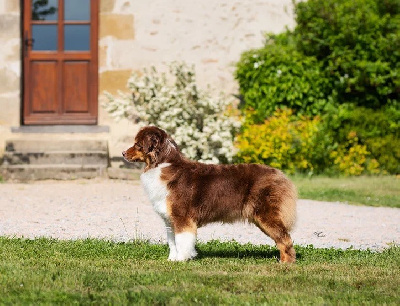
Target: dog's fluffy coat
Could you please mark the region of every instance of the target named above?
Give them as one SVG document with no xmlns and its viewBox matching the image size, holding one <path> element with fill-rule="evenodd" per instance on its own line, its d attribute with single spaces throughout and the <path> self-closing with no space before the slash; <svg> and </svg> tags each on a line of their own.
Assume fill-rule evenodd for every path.
<svg viewBox="0 0 400 306">
<path fill-rule="evenodd" d="M 145 190 L 155 210 L 163 219 L 166 225 L 168 242 L 170 249 L 169 259 L 180 261 L 191 259 L 196 256 L 195 245 L 197 228 L 211 222 L 233 222 L 239 220 L 247 220 L 253 223 L 275 241 L 280 252 L 280 262 L 294 262 L 296 257 L 291 237 L 289 233 L 294 225 L 296 216 L 296 191 L 294 186 L 279 170 L 263 165 L 250 164 L 230 165 L 210 165 L 192 161 L 185 158 L 172 138 L 163 130 L 153 126 L 149 126 L 141 129 L 135 138 L 135 144 L 123 153 L 124 158 L 130 162 L 145 162 L 146 166 L 141 178 Z"/>
</svg>

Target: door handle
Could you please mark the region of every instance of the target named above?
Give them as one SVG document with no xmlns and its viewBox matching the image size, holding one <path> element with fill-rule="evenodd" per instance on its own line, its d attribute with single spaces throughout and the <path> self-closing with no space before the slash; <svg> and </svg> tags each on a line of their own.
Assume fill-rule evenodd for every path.
<svg viewBox="0 0 400 306">
<path fill-rule="evenodd" d="M 33 38 L 26 38 L 25 41 L 25 46 L 27 52 L 27 48 L 33 46 L 34 40 Z"/>
<path fill-rule="evenodd" d="M 35 39 L 31 38 L 28 37 L 28 33 L 26 32 L 25 31 L 25 36 L 26 38 L 24 40 L 25 50 L 25 54 L 27 54 L 28 48 L 33 46 L 34 42 L 34 40 Z"/>
</svg>

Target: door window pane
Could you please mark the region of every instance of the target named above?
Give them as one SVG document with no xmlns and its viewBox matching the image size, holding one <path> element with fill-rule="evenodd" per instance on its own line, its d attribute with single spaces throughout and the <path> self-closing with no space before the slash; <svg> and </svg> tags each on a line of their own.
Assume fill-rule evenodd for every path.
<svg viewBox="0 0 400 306">
<path fill-rule="evenodd" d="M 57 25 L 32 25 L 32 33 L 33 43 L 32 50 L 36 51 L 39 50 L 57 50 Z"/>
<path fill-rule="evenodd" d="M 90 20 L 90 0 L 65 0 L 64 5 L 64 11 L 65 9 L 64 16 L 65 20 L 86 21 Z"/>
<path fill-rule="evenodd" d="M 58 18 L 58 0 L 32 0 L 32 20 L 38 20 L 43 21 L 47 20 L 50 21 L 57 20 Z"/>
<path fill-rule="evenodd" d="M 90 25 L 64 25 L 64 49 L 67 51 L 71 51 L 75 50 L 80 51 L 86 51 L 90 50 Z"/>
</svg>

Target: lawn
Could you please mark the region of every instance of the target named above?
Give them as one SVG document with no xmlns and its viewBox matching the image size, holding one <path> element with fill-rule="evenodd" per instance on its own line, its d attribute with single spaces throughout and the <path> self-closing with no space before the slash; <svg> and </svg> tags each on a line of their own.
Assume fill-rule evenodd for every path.
<svg viewBox="0 0 400 306">
<path fill-rule="evenodd" d="M 400 176 L 372 176 L 350 177 L 337 178 L 323 177 L 318 176 L 309 178 L 301 176 L 291 177 L 298 189 L 299 193 L 299 198 L 306 199 L 347 202 L 351 204 L 359 204 L 373 206 L 384 206 L 400 208 Z"/>
<path fill-rule="evenodd" d="M 268 246 L 240 245 L 234 242 L 222 243 L 215 241 L 204 244 L 197 244 L 199 258 L 189 262 L 181 263 L 167 262 L 167 245 L 153 245 L 145 242 L 117 243 L 99 240 L 63 241 L 44 239 L 33 240 L 0 238 L 0 304 L 146 304 L 173 305 L 204 304 L 211 305 L 220 304 L 251 305 L 262 304 L 398 304 L 400 293 L 400 247 L 392 247 L 380 253 L 354 250 L 316 249 L 312 247 L 296 247 L 298 261 L 295 265 L 277 264 L 278 250 Z"/>
</svg>

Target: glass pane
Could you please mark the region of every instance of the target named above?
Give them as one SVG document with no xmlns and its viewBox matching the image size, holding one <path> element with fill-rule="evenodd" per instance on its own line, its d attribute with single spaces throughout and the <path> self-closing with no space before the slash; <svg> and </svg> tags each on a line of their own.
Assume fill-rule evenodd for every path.
<svg viewBox="0 0 400 306">
<path fill-rule="evenodd" d="M 42 20 L 40 21 L 49 20 L 57 20 L 58 18 L 58 0 L 32 0 L 32 20 Z"/>
<path fill-rule="evenodd" d="M 64 49 L 69 51 L 76 50 L 81 51 L 85 51 L 90 50 L 90 25 L 64 25 Z"/>
<path fill-rule="evenodd" d="M 57 25 L 32 25 L 32 33 L 33 43 L 32 50 L 57 50 Z"/>
<path fill-rule="evenodd" d="M 65 0 L 64 5 L 64 11 L 65 9 L 64 16 L 65 20 L 85 21 L 89 21 L 90 19 L 90 0 Z"/>
</svg>

